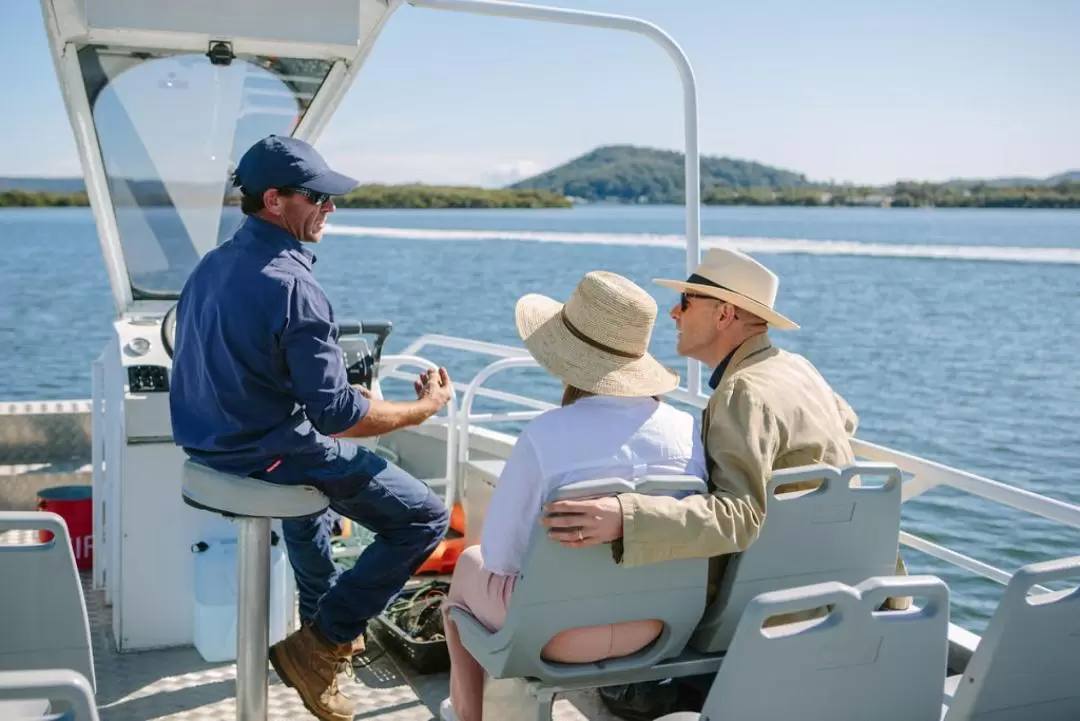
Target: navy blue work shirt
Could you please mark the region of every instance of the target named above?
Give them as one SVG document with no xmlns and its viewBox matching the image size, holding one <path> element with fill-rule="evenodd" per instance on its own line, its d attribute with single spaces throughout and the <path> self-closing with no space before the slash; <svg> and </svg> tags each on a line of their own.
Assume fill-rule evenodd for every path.
<svg viewBox="0 0 1080 721">
<path fill-rule="evenodd" d="M 316 256 L 282 228 L 250 216 L 232 238 L 206 254 L 185 283 L 176 311 L 176 338 L 170 392 L 170 407 L 174 440 L 191 458 L 223 471 L 247 475 L 265 469 L 284 456 L 308 453 L 322 458 L 334 442 L 326 436 L 342 432 L 360 420 L 368 411 L 369 401 L 349 385 L 331 303 L 311 273 Z"/>
</svg>

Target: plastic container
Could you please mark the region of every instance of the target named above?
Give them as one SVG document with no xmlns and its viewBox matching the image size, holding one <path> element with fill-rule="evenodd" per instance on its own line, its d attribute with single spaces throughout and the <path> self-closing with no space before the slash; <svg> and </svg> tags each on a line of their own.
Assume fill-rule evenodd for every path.
<svg viewBox="0 0 1080 721">
<path fill-rule="evenodd" d="M 206 662 L 234 661 L 237 654 L 237 597 L 238 593 L 236 539 L 214 539 L 194 545 L 194 646 Z M 275 643 L 285 637 L 288 615 L 292 608 L 285 597 L 287 562 L 283 545 L 274 533 L 270 554 L 270 597 L 269 644 Z"/>
<path fill-rule="evenodd" d="M 74 485 L 48 488 L 40 490 L 37 495 L 37 510 L 56 513 L 63 518 L 68 528 L 77 568 L 81 570 L 91 569 L 93 560 L 92 489 L 87 485 Z M 38 530 L 39 543 L 49 543 L 55 534 L 45 530 Z"/>
</svg>

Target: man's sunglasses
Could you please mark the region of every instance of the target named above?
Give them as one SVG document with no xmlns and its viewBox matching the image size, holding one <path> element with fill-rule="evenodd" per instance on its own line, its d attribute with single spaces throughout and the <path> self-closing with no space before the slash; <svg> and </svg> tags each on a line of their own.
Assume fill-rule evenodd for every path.
<svg viewBox="0 0 1080 721">
<path fill-rule="evenodd" d="M 302 188 L 289 188 L 288 190 L 293 193 L 301 195 L 309 199 L 315 206 L 323 206 L 332 196 L 326 193 L 321 193 Z"/>
<path fill-rule="evenodd" d="M 689 299 L 692 298 L 705 299 L 709 300 L 720 301 L 720 299 L 713 296 L 683 292 L 680 295 L 680 309 L 684 312 L 689 308 Z"/>
</svg>

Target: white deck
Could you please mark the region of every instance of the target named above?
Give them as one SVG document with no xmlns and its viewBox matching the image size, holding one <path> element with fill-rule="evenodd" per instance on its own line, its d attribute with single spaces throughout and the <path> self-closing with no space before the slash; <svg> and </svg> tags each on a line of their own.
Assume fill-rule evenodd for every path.
<svg viewBox="0 0 1080 721">
<path fill-rule="evenodd" d="M 235 663 L 206 663 L 193 647 L 117 654 L 111 628 L 111 611 L 104 603 L 104 592 L 92 590 L 90 572 L 80 573 L 89 619 L 98 687 L 96 697 L 101 721 L 148 721 L 155 718 L 176 721 L 222 721 L 235 719 Z M 448 695 L 448 674 L 417 675 L 369 637 L 368 649 L 352 677 L 340 676 L 345 693 L 357 701 L 356 720 L 427 721 L 438 718 L 438 705 Z M 617 721 L 615 717 L 604 710 L 595 692 L 576 692 L 555 702 L 555 721 Z M 286 720 L 313 718 L 304 708 L 297 693 L 283 685 L 270 668 L 269 718 Z M 0 544 L 35 543 L 34 530 L 0 534 Z"/>
</svg>

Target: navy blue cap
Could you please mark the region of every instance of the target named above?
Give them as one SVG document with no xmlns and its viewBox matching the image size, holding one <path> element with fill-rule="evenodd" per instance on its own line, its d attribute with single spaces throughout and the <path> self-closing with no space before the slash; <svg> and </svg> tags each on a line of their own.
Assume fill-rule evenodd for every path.
<svg viewBox="0 0 1080 721">
<path fill-rule="evenodd" d="M 235 171 L 236 181 L 246 195 L 258 196 L 270 188 L 300 188 L 331 195 L 343 195 L 357 187 L 358 181 L 330 169 L 324 159 L 310 144 L 295 138 L 271 135 L 256 143 L 248 149 L 240 160 Z"/>
</svg>

